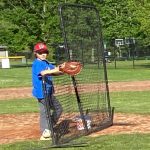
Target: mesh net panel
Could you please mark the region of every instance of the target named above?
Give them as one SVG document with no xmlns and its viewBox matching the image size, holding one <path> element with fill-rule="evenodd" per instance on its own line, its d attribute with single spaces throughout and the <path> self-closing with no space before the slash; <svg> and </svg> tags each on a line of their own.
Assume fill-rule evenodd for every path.
<svg viewBox="0 0 150 150">
<path fill-rule="evenodd" d="M 106 123 L 110 121 L 109 101 L 107 93 L 108 93 L 106 86 L 105 75 L 105 69 L 103 63 L 102 41 L 101 36 L 100 28 L 99 19 L 98 15 L 96 11 L 93 7 L 85 7 L 70 5 L 64 5 L 60 8 L 61 16 L 62 26 L 64 37 L 64 48 L 57 51 L 57 56 L 58 64 L 68 60 L 80 61 L 83 65 L 83 68 L 80 74 L 73 77 L 68 75 L 56 76 L 54 79 L 55 91 L 55 95 L 62 105 L 63 109 L 63 112 L 57 124 L 55 132 L 58 142 L 62 143 L 73 138 L 79 137 L 81 135 L 90 133 L 100 128 Z"/>
</svg>

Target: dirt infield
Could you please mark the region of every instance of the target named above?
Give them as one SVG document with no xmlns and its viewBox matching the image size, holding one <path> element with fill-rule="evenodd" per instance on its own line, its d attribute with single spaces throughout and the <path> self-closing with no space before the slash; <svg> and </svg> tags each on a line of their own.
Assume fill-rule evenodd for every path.
<svg viewBox="0 0 150 150">
<path fill-rule="evenodd" d="M 32 113 L 32 114 L 8 115 L 0 115 L 0 144 L 8 143 L 12 143 L 12 142 L 30 139 L 39 139 L 40 135 L 39 130 L 38 119 L 39 121 L 39 115 L 35 113 Z M 150 133 L 150 128 L 149 124 L 150 120 L 150 116 L 137 115 L 131 114 L 115 114 L 114 117 L 114 125 L 108 128 L 98 132 L 91 134 L 90 136 L 94 137 L 96 136 L 108 134 L 112 134 L 129 133 Z"/>
<path fill-rule="evenodd" d="M 29 114 L 27 113 L 25 114 L 19 114 L 13 115 L 15 114 L 9 115 L 11 114 L 0 115 L 0 144 L 9 143 L 22 140 L 33 139 L 39 139 L 40 134 L 39 131 L 39 123 L 38 125 L 39 115 L 36 113 Z M 100 135 L 109 134 L 130 133 L 150 133 L 150 128 L 149 124 L 150 120 L 150 115 L 142 116 L 144 115 L 124 114 L 115 114 L 114 117 L 114 125 L 109 128 L 103 130 L 99 132 L 91 134 L 90 136 L 94 137 Z M 139 81 L 137 82 L 117 82 L 109 83 L 109 87 L 111 92 L 114 91 L 139 91 L 150 90 L 150 81 Z M 27 88 L 18 88 L 0 89 L 0 100 L 4 100 L 20 98 L 25 98 L 32 97 L 31 92 L 31 88 L 25 87 Z"/>
</svg>

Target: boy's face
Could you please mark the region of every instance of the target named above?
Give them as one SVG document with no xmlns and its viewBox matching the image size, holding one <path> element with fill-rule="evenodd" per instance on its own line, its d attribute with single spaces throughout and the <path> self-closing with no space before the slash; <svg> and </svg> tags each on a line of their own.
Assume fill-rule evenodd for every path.
<svg viewBox="0 0 150 150">
<path fill-rule="evenodd" d="M 48 52 L 38 52 L 36 53 L 35 53 L 37 58 L 41 60 L 45 60 L 47 58 Z"/>
</svg>

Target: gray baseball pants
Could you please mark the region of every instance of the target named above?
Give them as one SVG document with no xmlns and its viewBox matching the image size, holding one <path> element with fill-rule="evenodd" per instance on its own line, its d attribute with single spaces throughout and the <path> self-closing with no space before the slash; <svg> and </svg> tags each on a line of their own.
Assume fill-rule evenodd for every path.
<svg viewBox="0 0 150 150">
<path fill-rule="evenodd" d="M 56 96 L 51 95 L 53 96 L 49 97 L 49 103 L 50 101 L 49 106 L 49 110 L 50 108 L 52 110 L 51 119 L 54 126 L 57 122 L 63 110 L 62 111 L 62 107 L 60 103 L 55 97 Z M 42 134 L 45 129 L 49 129 L 48 122 L 48 118 L 49 120 L 46 110 L 46 104 L 45 99 L 38 99 L 40 111 L 40 130 Z"/>
</svg>

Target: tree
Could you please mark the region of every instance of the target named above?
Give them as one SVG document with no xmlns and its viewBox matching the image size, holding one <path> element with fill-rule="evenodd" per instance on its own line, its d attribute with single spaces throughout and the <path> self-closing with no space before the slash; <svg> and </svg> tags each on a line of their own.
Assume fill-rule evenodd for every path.
<svg viewBox="0 0 150 150">
<path fill-rule="evenodd" d="M 39 41 L 42 41 L 48 43 L 52 43 L 56 42 L 60 40 L 60 34 L 58 16 L 57 11 L 57 7 L 58 1 L 52 2 L 48 0 L 42 0 L 44 1 L 38 0 L 35 1 L 31 0 L 20 0 L 22 1 L 15 0 L 11 1 L 7 0 L 3 0 L 3 3 L 1 3 L 1 15 L 0 19 L 1 25 L 0 34 L 2 35 L 0 41 L 0 43 L 5 45 L 9 47 L 11 51 L 11 52 L 27 50 L 32 48 L 33 44 Z"/>
<path fill-rule="evenodd" d="M 0 5 L 0 14 L 1 12 L 0 20 L 0 43 L 9 47 L 12 52 L 27 50 L 31 49 L 36 42 L 41 41 L 48 43 L 51 45 L 55 43 L 61 43 L 62 41 L 58 11 L 58 5 L 61 3 L 75 3 L 93 5 L 99 10 L 102 24 L 102 29 L 105 40 L 106 39 L 130 37 L 140 38 L 142 43 L 146 46 L 150 46 L 150 23 L 149 18 L 150 6 L 150 2 L 142 0 L 135 1 L 133 0 L 82 0 L 35 0 L 1 0 Z"/>
<path fill-rule="evenodd" d="M 139 28 L 139 32 L 138 30 L 136 37 L 140 39 L 143 44 L 143 45 L 148 46 L 150 46 L 150 35 L 149 37 L 150 33 L 150 14 L 149 16 L 150 8 L 150 2 L 142 1 L 141 2 L 137 2 L 136 5 L 137 10 L 136 11 L 135 16 L 138 20 L 140 24 Z"/>
</svg>

